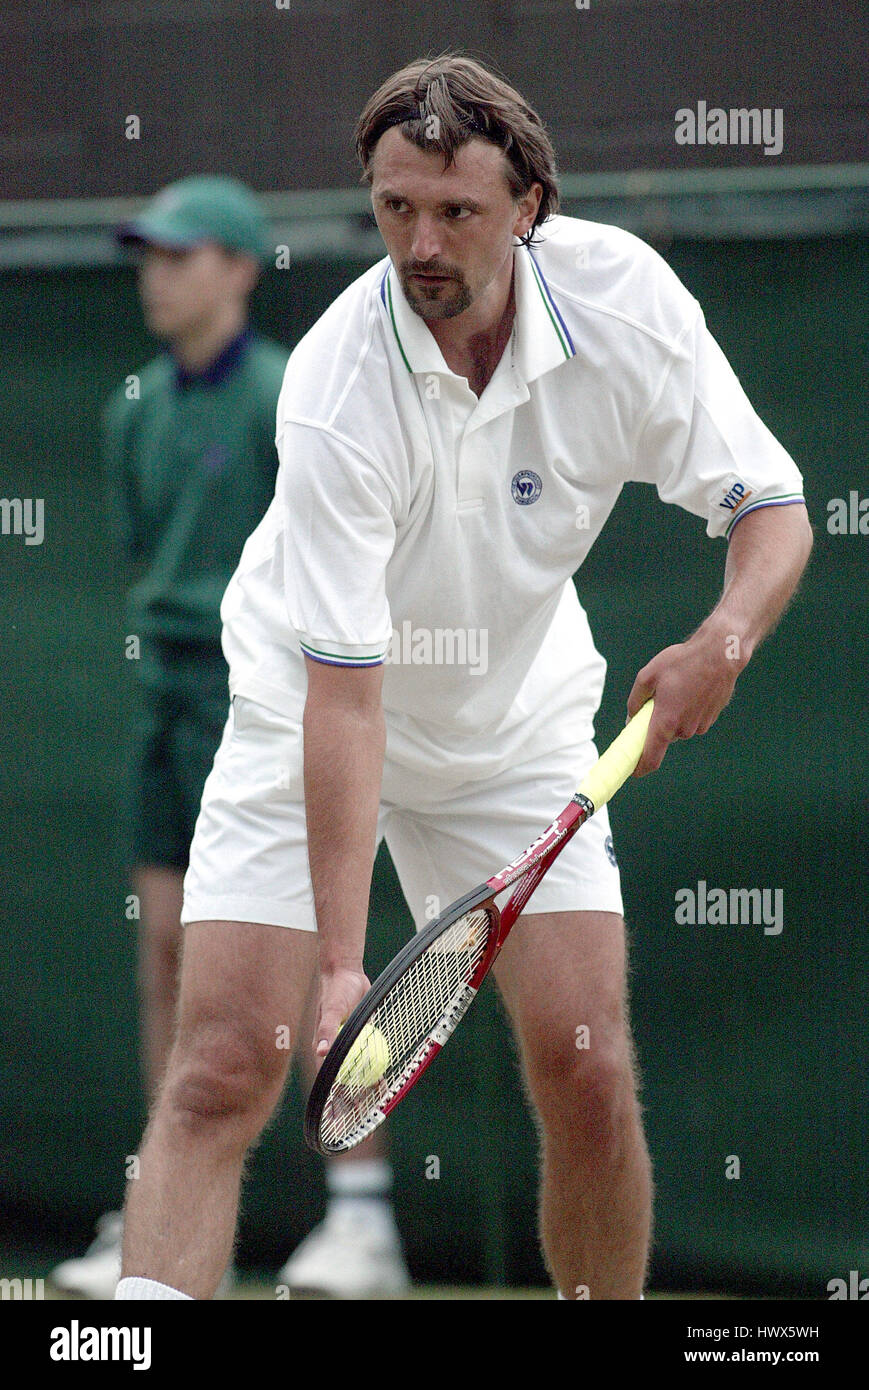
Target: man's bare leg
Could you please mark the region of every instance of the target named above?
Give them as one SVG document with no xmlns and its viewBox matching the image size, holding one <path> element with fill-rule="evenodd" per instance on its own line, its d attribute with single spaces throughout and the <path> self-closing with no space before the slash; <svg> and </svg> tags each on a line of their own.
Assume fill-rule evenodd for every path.
<svg viewBox="0 0 869 1390">
<path fill-rule="evenodd" d="M 542 1147 L 540 1222 L 544 1251 L 553 1279 L 564 1298 L 638 1299 L 643 1289 L 650 1241 L 652 1186 L 650 1162 L 641 1123 L 626 1006 L 624 922 L 619 915 L 601 912 L 530 914 L 517 923 L 499 959 L 495 975 L 517 1033 L 530 1094 L 540 1120 Z"/>
<path fill-rule="evenodd" d="M 338 1298 L 393 1297 L 401 1293 L 410 1282 L 391 1198 L 393 1179 L 384 1124 L 353 1150 L 328 1157 L 324 1162 L 327 1204 L 324 1217 L 293 1251 L 277 1276 L 292 1289 L 318 1289 Z M 303 1047 L 301 1054 L 303 1078 L 310 1088 L 316 1071 L 314 1054 Z M 302 1027 L 302 1036 L 313 1036 L 319 989 L 313 989 L 307 1018 Z"/>
<path fill-rule="evenodd" d="M 316 934 L 250 923 L 202 922 L 186 926 L 180 983 L 178 1031 L 164 1080 L 140 1152 L 140 1177 L 129 1184 L 124 1225 L 123 1277 L 139 1276 L 160 1282 L 200 1300 L 212 1297 L 231 1258 L 237 1218 L 238 1194 L 245 1153 L 261 1132 L 281 1095 L 291 1054 L 285 1028 L 294 1047 L 317 955 Z"/>
<path fill-rule="evenodd" d="M 161 1079 L 165 1071 L 174 1038 L 179 965 L 183 935 L 180 919 L 183 902 L 183 871 L 167 865 L 139 865 L 132 871 L 132 886 L 139 900 L 140 917 L 138 959 L 141 1053 L 145 1085 L 149 1106 L 155 1101 Z"/>
</svg>

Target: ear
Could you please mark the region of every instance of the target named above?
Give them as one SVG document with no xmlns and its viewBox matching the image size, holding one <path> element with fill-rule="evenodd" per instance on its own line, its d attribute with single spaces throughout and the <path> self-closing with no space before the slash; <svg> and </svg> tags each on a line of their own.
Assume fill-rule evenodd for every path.
<svg viewBox="0 0 869 1390">
<path fill-rule="evenodd" d="M 258 282 L 262 267 L 256 257 L 243 253 L 231 253 L 231 259 L 233 280 L 237 291 L 245 297 L 249 297 Z"/>
<path fill-rule="evenodd" d="M 518 238 L 525 236 L 532 228 L 541 204 L 543 189 L 540 183 L 536 182 L 531 185 L 530 189 L 518 199 L 516 205 L 516 218 L 513 229 L 513 235 Z"/>
</svg>

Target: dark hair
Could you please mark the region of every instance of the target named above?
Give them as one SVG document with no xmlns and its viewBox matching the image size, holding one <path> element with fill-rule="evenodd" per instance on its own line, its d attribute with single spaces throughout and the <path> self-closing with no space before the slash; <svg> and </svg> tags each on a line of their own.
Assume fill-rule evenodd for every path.
<svg viewBox="0 0 869 1390">
<path fill-rule="evenodd" d="M 363 168 L 362 181 L 371 183 L 370 161 L 377 142 L 387 129 L 397 125 L 408 140 L 424 150 L 438 149 L 443 155 L 445 169 L 454 161 L 457 150 L 475 136 L 488 140 L 503 151 L 508 161 L 507 176 L 513 199 L 521 198 L 538 181 L 544 190 L 534 224 L 521 241 L 530 245 L 536 228 L 557 211 L 559 204 L 556 161 L 552 144 L 539 116 L 514 88 L 478 61 L 455 52 L 446 52 L 433 58 L 416 60 L 389 77 L 367 102 L 359 118 L 355 132 L 356 150 Z"/>
</svg>

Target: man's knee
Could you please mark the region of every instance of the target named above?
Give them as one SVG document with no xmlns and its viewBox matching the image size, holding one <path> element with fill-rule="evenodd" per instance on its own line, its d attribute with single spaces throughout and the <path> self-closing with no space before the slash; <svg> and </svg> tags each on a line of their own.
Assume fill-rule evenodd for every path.
<svg viewBox="0 0 869 1390">
<path fill-rule="evenodd" d="M 163 1102 L 175 1117 L 191 1128 L 224 1123 L 240 1127 L 254 1137 L 266 1122 L 280 1095 L 287 1069 L 288 1053 L 278 1047 L 275 1035 L 230 1019 L 206 1019 L 192 1024 L 182 1022 L 164 1086 Z"/>
<path fill-rule="evenodd" d="M 553 1139 L 564 1138 L 572 1144 L 608 1148 L 620 1142 L 626 1120 L 636 1110 L 636 1088 L 630 1039 L 625 1026 L 620 1024 L 578 1026 L 575 1033 L 562 1037 L 538 1035 L 525 1050 L 525 1066 L 530 1092 L 546 1134 Z"/>
</svg>

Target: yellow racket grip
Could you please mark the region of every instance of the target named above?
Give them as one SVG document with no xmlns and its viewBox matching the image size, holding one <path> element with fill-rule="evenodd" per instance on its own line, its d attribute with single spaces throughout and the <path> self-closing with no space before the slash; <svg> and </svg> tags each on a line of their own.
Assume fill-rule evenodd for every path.
<svg viewBox="0 0 869 1390">
<path fill-rule="evenodd" d="M 597 811 L 614 795 L 635 769 L 642 754 L 655 701 L 651 698 L 627 724 L 589 771 L 578 789 L 578 794 L 587 798 Z"/>
</svg>

